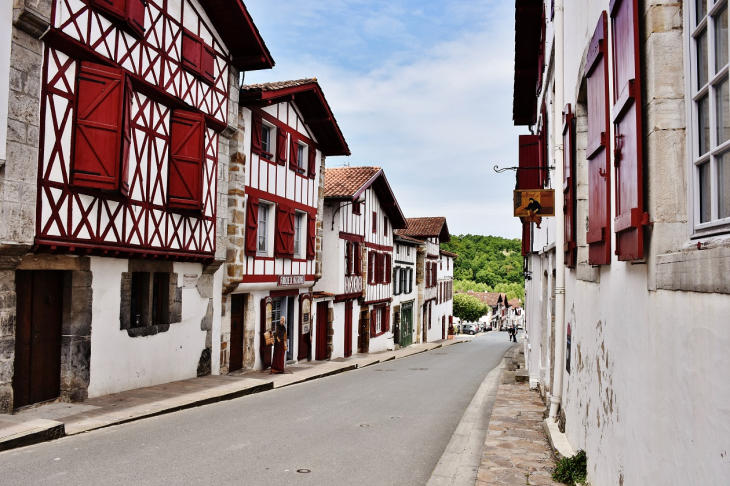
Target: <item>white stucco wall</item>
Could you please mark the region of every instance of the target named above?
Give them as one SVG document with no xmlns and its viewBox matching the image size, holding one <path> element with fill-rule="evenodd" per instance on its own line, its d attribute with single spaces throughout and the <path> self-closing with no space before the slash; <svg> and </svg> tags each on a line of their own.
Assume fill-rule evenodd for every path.
<svg viewBox="0 0 730 486">
<path fill-rule="evenodd" d="M 147 337 L 129 337 L 127 331 L 120 329 L 121 274 L 128 271 L 128 260 L 96 257 L 90 257 L 93 276 L 92 334 L 89 397 L 93 397 L 195 377 L 201 353 L 205 347 L 206 331 L 201 330 L 201 322 L 208 308 L 208 299 L 201 298 L 196 288 L 182 290 L 182 322 L 171 325 L 167 332 Z M 180 275 L 178 283 L 182 284 L 182 274 L 202 274 L 202 264 L 176 264 L 173 270 Z"/>
</svg>

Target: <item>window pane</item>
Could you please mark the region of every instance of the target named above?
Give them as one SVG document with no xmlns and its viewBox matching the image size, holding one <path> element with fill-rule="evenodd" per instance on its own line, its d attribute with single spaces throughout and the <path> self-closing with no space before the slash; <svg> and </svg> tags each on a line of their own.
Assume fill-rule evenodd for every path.
<svg viewBox="0 0 730 486">
<path fill-rule="evenodd" d="M 706 95 L 698 101 L 699 147 L 699 156 L 707 153 L 710 147 L 710 134 L 709 111 L 709 95 Z"/>
<path fill-rule="evenodd" d="M 705 28 L 696 38 L 698 60 L 697 58 L 697 67 L 698 71 L 697 75 L 698 83 L 698 88 L 704 87 L 708 80 L 708 36 L 707 31 Z"/>
<path fill-rule="evenodd" d="M 700 23 L 702 19 L 706 16 L 707 12 L 707 0 L 696 0 L 696 11 L 697 15 L 696 19 L 698 24 Z"/>
<path fill-rule="evenodd" d="M 698 166 L 699 174 L 700 207 L 700 221 L 702 224 L 711 220 L 711 176 L 710 163 L 706 162 Z"/>
<path fill-rule="evenodd" d="M 730 138 L 730 84 L 727 77 L 716 87 L 717 131 L 717 145 L 721 144 Z"/>
<path fill-rule="evenodd" d="M 728 11 L 726 6 L 717 15 L 714 20 L 715 26 L 715 73 L 719 72 L 728 62 Z"/>
<path fill-rule="evenodd" d="M 721 219 L 730 217 L 730 153 L 725 153 L 719 158 L 718 163 L 719 197 L 719 217 Z"/>
</svg>

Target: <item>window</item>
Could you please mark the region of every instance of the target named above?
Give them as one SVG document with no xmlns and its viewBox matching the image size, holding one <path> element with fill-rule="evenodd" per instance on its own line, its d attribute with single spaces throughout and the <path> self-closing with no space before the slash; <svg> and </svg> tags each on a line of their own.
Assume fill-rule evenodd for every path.
<svg viewBox="0 0 730 486">
<path fill-rule="evenodd" d="M 728 3 L 698 0 L 691 3 L 694 30 L 691 36 L 692 69 L 693 73 L 692 96 L 695 125 L 692 134 L 694 138 L 693 153 L 693 177 L 695 192 L 694 209 L 695 229 L 705 229 L 707 224 L 730 223 L 730 82 L 728 78 L 729 51 L 728 24 Z"/>
<path fill-rule="evenodd" d="M 306 168 L 305 150 L 307 148 L 302 144 L 297 144 L 297 165 L 303 172 Z"/>
<path fill-rule="evenodd" d="M 387 216 L 384 216 L 383 221 L 383 232 L 384 236 L 388 237 L 388 220 Z"/>
<path fill-rule="evenodd" d="M 294 258 L 301 258 L 301 244 L 302 230 L 301 232 L 302 225 L 302 221 L 303 217 L 302 213 L 296 212 L 294 220 Z"/>
<path fill-rule="evenodd" d="M 380 308 L 382 309 L 377 309 L 375 313 L 375 330 L 376 334 L 381 334 L 383 331 L 383 312 L 386 308 Z"/>
<path fill-rule="evenodd" d="M 393 294 L 395 295 L 399 295 L 400 293 L 400 289 L 402 289 L 403 288 L 399 286 L 400 281 L 399 280 L 399 276 L 401 272 L 401 268 L 397 267 L 393 270 L 394 279 L 393 277 Z"/>
<path fill-rule="evenodd" d="M 122 274 L 120 316 L 121 329 L 126 329 L 132 337 L 148 335 L 166 331 L 168 328 L 156 328 L 153 326 L 164 326 L 181 321 L 182 301 L 182 295 L 177 289 L 177 274 L 164 271 L 130 271 Z"/>
<path fill-rule="evenodd" d="M 262 123 L 261 128 L 261 156 L 271 161 L 273 157 L 272 134 L 272 127 L 266 124 Z"/>
<path fill-rule="evenodd" d="M 185 29 L 184 28 L 182 36 L 182 64 L 186 69 L 199 77 L 204 81 L 211 84 L 215 79 L 214 68 L 215 53 L 213 49 L 204 42 L 202 38 Z"/>
<path fill-rule="evenodd" d="M 373 211 L 372 216 L 372 233 L 375 234 L 377 233 L 377 212 L 375 211 Z"/>
<path fill-rule="evenodd" d="M 361 201 L 354 201 L 352 204 L 352 210 L 353 214 L 358 215 L 362 214 L 361 213 Z"/>
<path fill-rule="evenodd" d="M 92 0 L 94 6 L 115 17 L 125 22 L 130 31 L 140 37 L 145 33 L 145 25 L 144 20 L 145 16 L 146 4 L 145 0 Z"/>
<path fill-rule="evenodd" d="M 269 212 L 270 206 L 267 204 L 261 203 L 259 204 L 258 221 L 258 238 L 257 253 L 261 256 L 266 256 L 268 253 L 268 228 Z"/>
</svg>

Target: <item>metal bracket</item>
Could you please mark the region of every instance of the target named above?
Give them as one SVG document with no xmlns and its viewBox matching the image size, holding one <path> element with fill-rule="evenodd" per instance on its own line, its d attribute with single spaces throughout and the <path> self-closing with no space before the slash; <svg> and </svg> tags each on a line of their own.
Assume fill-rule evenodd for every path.
<svg viewBox="0 0 730 486">
<path fill-rule="evenodd" d="M 555 170 L 555 166 L 541 167 L 512 167 L 500 168 L 496 164 L 493 169 L 496 173 L 502 173 L 509 170 L 515 171 L 526 170 Z"/>
</svg>

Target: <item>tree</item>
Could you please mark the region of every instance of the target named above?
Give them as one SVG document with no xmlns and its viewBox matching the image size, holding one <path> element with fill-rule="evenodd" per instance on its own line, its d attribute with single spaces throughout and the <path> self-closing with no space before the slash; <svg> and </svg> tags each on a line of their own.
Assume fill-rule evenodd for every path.
<svg viewBox="0 0 730 486">
<path fill-rule="evenodd" d="M 453 309 L 454 315 L 463 321 L 471 322 L 475 322 L 488 312 L 488 306 L 475 297 L 467 294 L 459 293 L 454 295 L 453 304 Z"/>
</svg>

